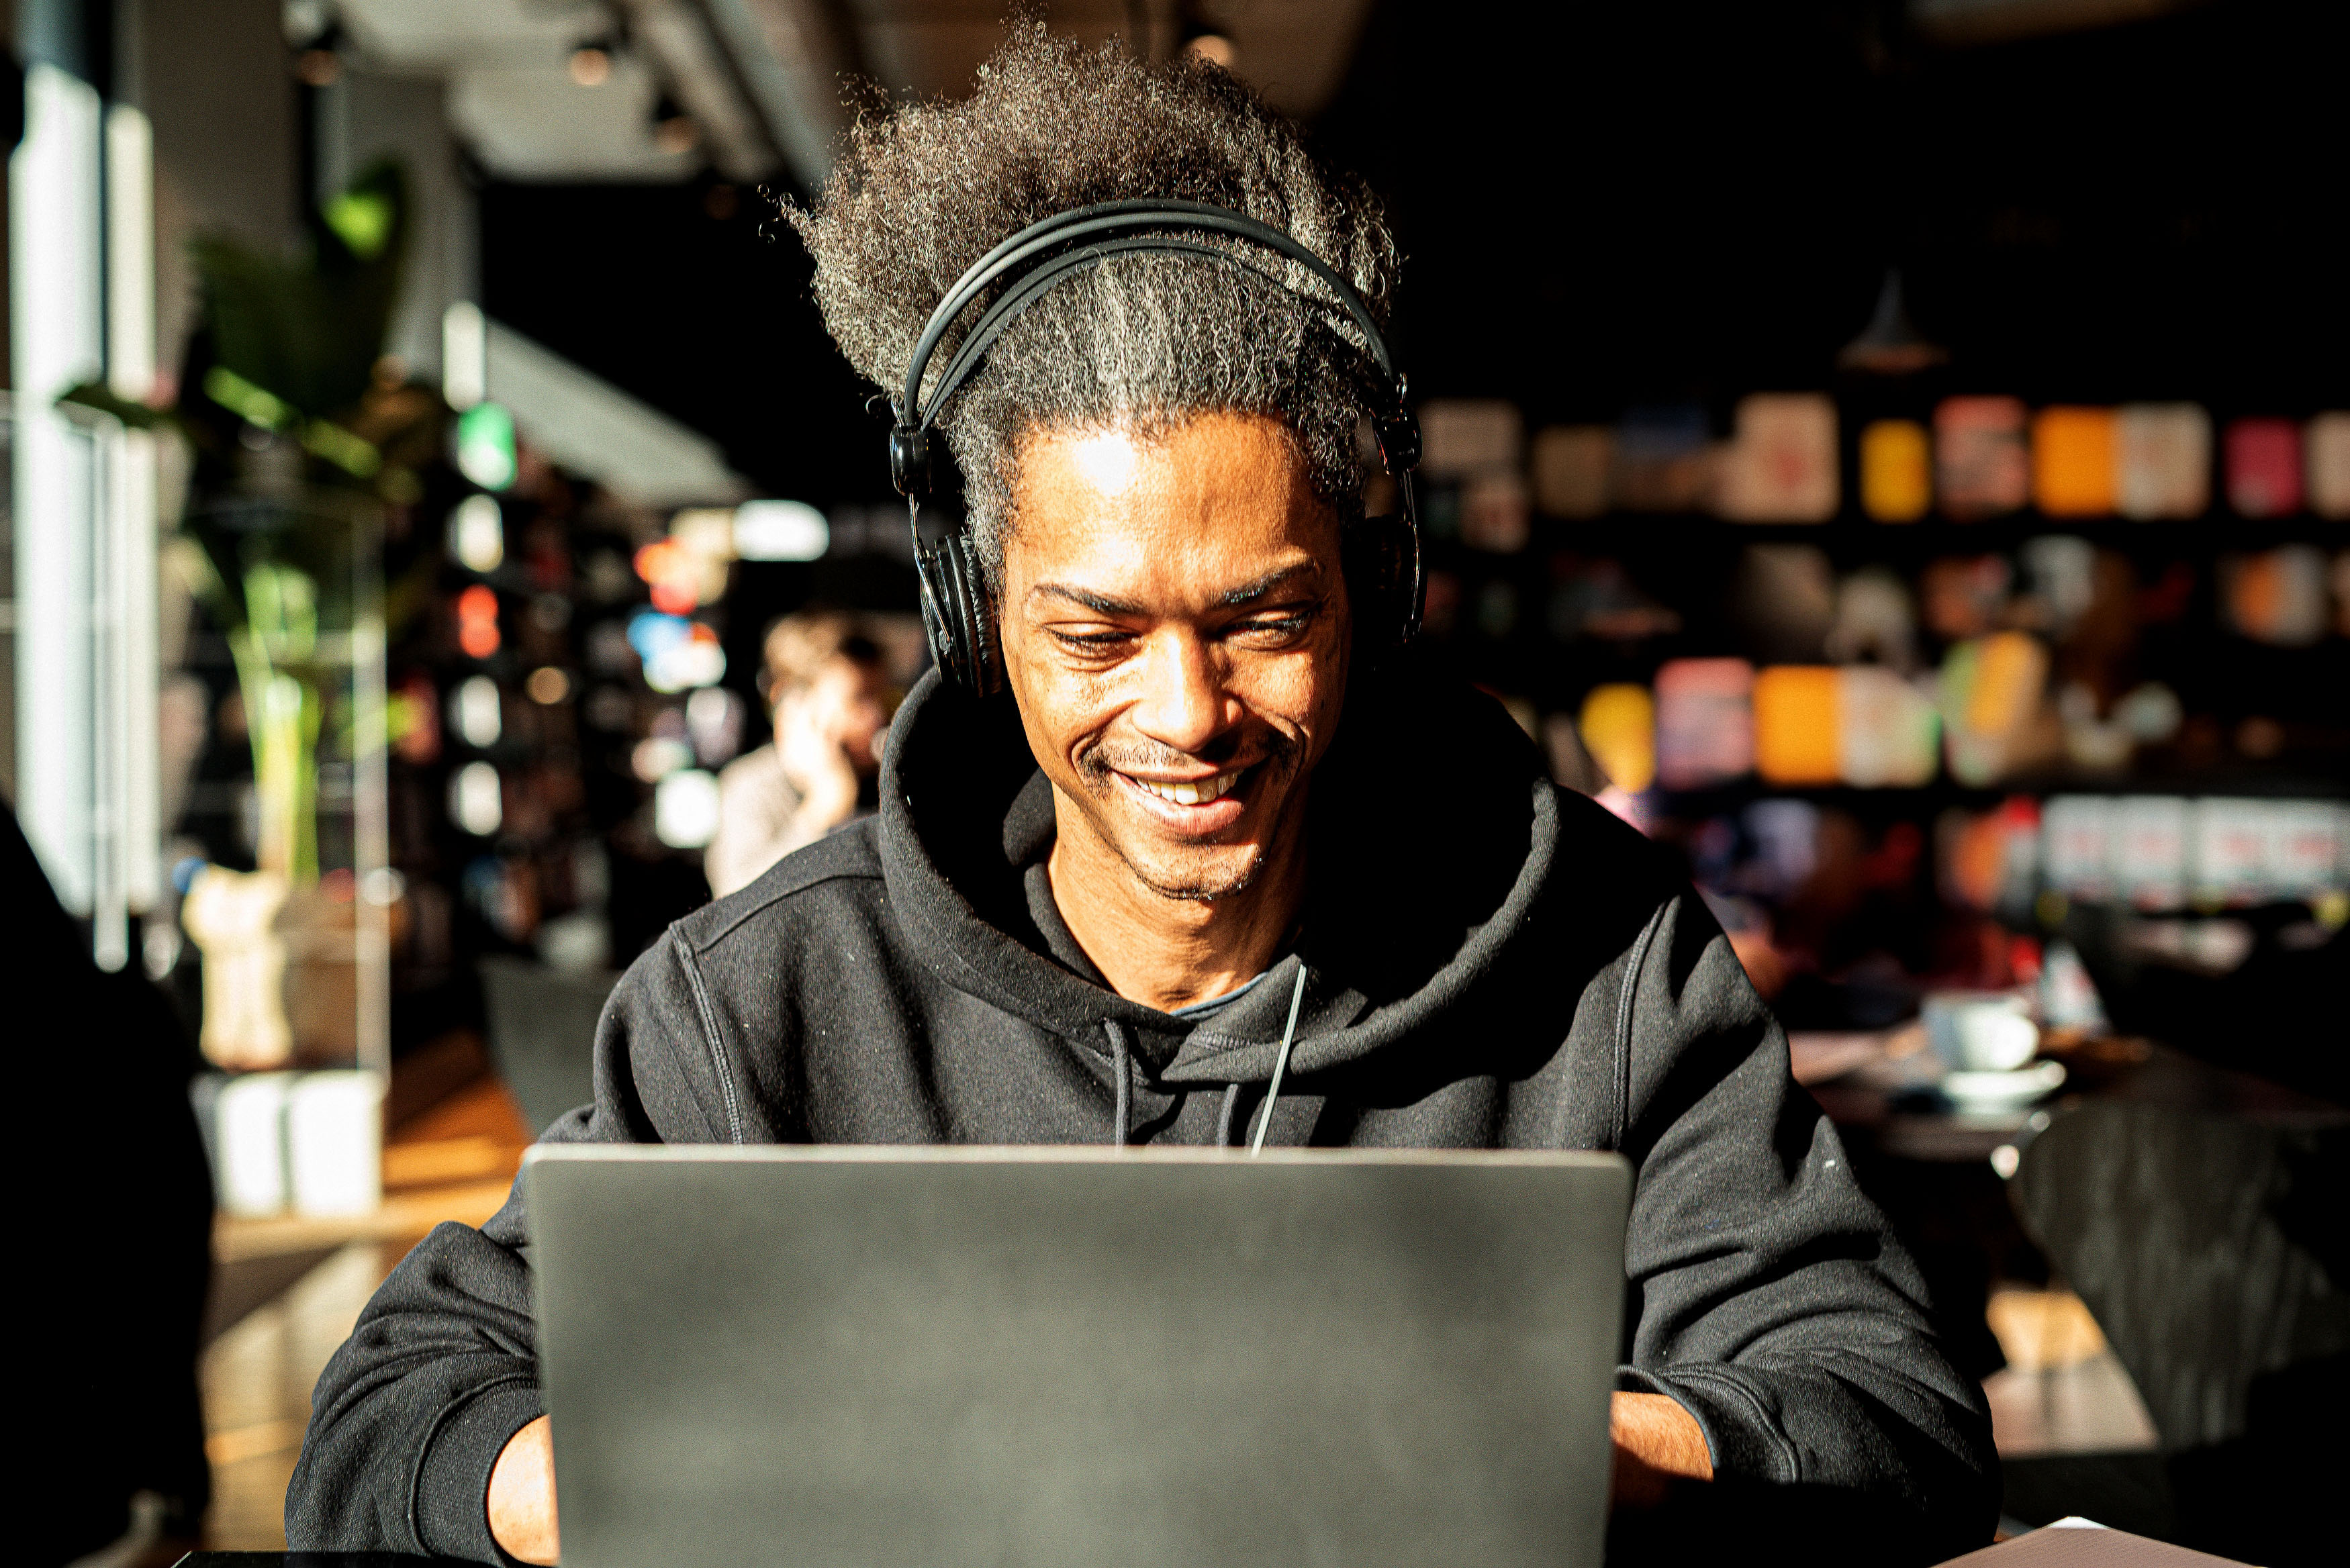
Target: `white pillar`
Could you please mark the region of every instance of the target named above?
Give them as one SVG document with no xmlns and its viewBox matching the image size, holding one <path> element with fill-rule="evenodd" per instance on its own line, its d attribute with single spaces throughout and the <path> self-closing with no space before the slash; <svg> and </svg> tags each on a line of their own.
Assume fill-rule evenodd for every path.
<svg viewBox="0 0 2350 1568">
<path fill-rule="evenodd" d="M 110 805 L 119 823 L 117 876 L 123 906 L 131 912 L 151 909 L 160 894 L 160 847 L 164 825 L 159 820 L 160 683 L 160 456 L 155 437 L 141 430 L 120 433 L 109 510 L 113 549 L 112 590 L 117 628 L 109 678 L 116 692 L 109 726 L 121 758 Z M 147 116 L 133 106 L 115 104 L 106 119 L 107 373 L 116 395 L 138 401 L 151 397 L 158 371 L 152 132 Z"/>
<path fill-rule="evenodd" d="M 16 426 L 13 485 L 16 620 L 17 815 L 60 900 L 77 915 L 90 915 L 95 888 L 92 604 L 98 473 L 92 438 L 70 427 L 51 407 L 57 394 L 102 373 L 100 104 L 96 89 L 51 65 L 36 61 L 26 76 L 26 134 L 10 160 L 11 231 L 10 281 Z"/>
</svg>

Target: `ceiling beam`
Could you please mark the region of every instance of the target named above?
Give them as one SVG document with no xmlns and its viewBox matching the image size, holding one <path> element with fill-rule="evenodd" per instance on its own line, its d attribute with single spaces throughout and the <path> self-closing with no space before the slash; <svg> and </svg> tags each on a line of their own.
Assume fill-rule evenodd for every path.
<svg viewBox="0 0 2350 1568">
<path fill-rule="evenodd" d="M 827 177 L 849 118 L 842 100 L 844 78 L 866 74 L 857 34 L 840 0 L 692 0 L 724 51 L 743 96 L 754 106 L 795 182 L 806 192 L 815 192 Z"/>
</svg>

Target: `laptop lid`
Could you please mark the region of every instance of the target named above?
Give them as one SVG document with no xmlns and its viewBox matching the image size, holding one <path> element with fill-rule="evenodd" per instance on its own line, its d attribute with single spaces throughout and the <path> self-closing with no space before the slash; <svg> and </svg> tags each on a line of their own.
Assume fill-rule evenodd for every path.
<svg viewBox="0 0 2350 1568">
<path fill-rule="evenodd" d="M 1252 1564 L 1600 1563 L 1610 1454 L 1607 1410 L 1618 1340 L 1629 1167 L 1612 1154 L 1277 1150 L 1253 1161 L 1211 1149 L 537 1147 L 526 1169 L 542 1376 L 551 1415 L 566 1568 L 740 1568 L 743 1564 L 1166 1568 Z"/>
</svg>

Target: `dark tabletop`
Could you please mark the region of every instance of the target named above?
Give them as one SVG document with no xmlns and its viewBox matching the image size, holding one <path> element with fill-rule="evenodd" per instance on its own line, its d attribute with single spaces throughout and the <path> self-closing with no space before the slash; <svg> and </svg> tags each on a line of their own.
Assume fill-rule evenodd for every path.
<svg viewBox="0 0 2350 1568">
<path fill-rule="evenodd" d="M 2178 1050 L 2139 1039 L 2105 1038 L 2068 1041 L 2044 1053 L 2068 1068 L 2063 1090 L 2044 1101 L 1977 1110 L 1953 1106 L 1934 1093 L 1914 1066 L 1879 1059 L 1806 1085 L 1850 1141 L 1887 1157 L 1929 1162 L 1980 1162 L 2000 1146 L 2026 1140 L 2069 1104 L 2090 1098 L 2151 1104 L 2266 1125 L 2303 1127 L 2340 1126 L 2350 1116 L 2344 1107 L 2252 1075 L 2206 1063 Z"/>
</svg>

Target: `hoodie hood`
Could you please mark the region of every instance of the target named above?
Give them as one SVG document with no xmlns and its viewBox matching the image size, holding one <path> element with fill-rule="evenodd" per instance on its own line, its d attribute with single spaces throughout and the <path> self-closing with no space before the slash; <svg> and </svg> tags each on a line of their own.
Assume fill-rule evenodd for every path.
<svg viewBox="0 0 2350 1568">
<path fill-rule="evenodd" d="M 1307 1075 L 1357 1062 L 1440 1021 L 1465 1023 L 1501 1001 L 1559 873 L 1562 803 L 1534 746 L 1496 701 L 1462 684 L 1438 680 L 1408 666 L 1357 682 L 1335 742 L 1311 779 L 1307 902 L 1299 946 L 1233 1004 L 1193 1023 L 1122 998 L 1054 952 L 1055 912 L 1033 909 L 1028 873 L 1048 852 L 1055 832 L 1051 785 L 1029 752 L 1011 698 L 972 699 L 926 674 L 891 727 L 883 766 L 879 846 L 890 898 L 923 963 L 945 982 L 1059 1034 L 1099 1042 L 1107 1023 L 1120 1025 L 1160 1081 L 1172 1085 L 1258 1083 L 1271 1078 L 1300 963 L 1307 973 L 1290 1072 Z"/>
</svg>

